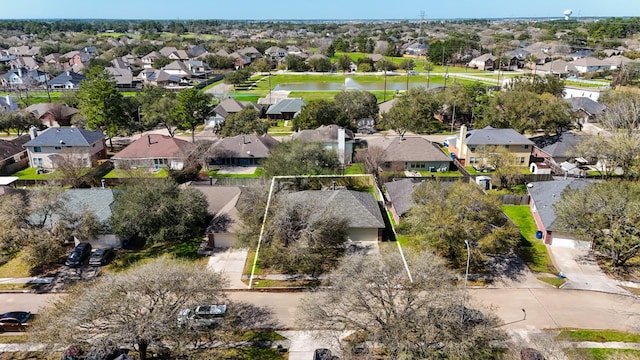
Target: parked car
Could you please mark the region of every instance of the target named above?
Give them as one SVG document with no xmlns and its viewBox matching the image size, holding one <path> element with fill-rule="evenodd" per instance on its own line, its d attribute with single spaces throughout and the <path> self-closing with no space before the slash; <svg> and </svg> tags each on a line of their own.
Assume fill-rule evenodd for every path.
<svg viewBox="0 0 640 360">
<path fill-rule="evenodd" d="M 332 358 L 332 354 L 330 350 L 325 348 L 319 348 L 314 351 L 314 360 L 331 360 Z"/>
<path fill-rule="evenodd" d="M 109 247 L 107 248 L 99 248 L 94 250 L 91 254 L 89 261 L 89 266 L 102 266 L 107 264 L 115 257 L 115 253 L 113 248 Z"/>
<path fill-rule="evenodd" d="M 34 316 L 31 312 L 19 311 L 7 312 L 9 313 L 0 314 L 0 332 L 11 331 L 25 331 L 29 327 L 32 320 Z"/>
<path fill-rule="evenodd" d="M 183 326 L 188 325 L 192 327 L 213 327 L 219 325 L 226 314 L 227 306 L 223 304 L 219 305 L 203 305 L 197 306 L 193 309 L 183 309 L 178 314 L 178 323 Z"/>
<path fill-rule="evenodd" d="M 91 244 L 86 242 L 82 242 L 77 245 L 74 248 L 71 253 L 66 260 L 65 265 L 71 267 L 79 267 L 84 264 L 91 254 L 91 248 L 92 250 Z"/>
</svg>

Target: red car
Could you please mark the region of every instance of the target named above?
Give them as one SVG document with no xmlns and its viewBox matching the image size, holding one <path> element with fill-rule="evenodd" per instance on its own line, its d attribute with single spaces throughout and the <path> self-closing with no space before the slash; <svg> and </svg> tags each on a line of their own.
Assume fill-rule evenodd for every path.
<svg viewBox="0 0 640 360">
<path fill-rule="evenodd" d="M 0 332 L 11 331 L 25 331 L 29 327 L 32 320 L 34 316 L 31 312 L 17 311 L 0 314 Z"/>
</svg>

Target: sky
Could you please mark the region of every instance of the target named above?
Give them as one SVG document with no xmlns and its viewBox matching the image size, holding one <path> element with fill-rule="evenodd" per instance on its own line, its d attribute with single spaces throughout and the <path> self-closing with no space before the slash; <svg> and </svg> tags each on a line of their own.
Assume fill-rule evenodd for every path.
<svg viewBox="0 0 640 360">
<path fill-rule="evenodd" d="M 538 0 L 532 1 L 490 0 L 234 0 L 45 0 L 0 0 L 1 8 L 0 19 L 50 19 L 54 18 L 75 19 L 164 19 L 172 20 L 205 19 L 244 20 L 315 20 L 381 19 L 418 20 L 424 10 L 425 19 L 476 18 L 501 18 L 562 17 L 564 10 L 571 9 L 574 16 L 585 17 L 640 16 L 640 0 Z"/>
</svg>

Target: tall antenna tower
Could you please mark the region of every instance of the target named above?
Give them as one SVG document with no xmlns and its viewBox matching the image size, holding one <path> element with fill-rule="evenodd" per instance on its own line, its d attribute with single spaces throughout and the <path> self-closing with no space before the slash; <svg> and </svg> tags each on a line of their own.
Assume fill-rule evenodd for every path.
<svg viewBox="0 0 640 360">
<path fill-rule="evenodd" d="M 423 29 L 423 25 L 425 17 L 425 11 L 423 10 L 421 11 L 420 12 L 420 19 L 421 17 L 420 28 L 419 37 L 423 37 L 424 36 Z"/>
</svg>

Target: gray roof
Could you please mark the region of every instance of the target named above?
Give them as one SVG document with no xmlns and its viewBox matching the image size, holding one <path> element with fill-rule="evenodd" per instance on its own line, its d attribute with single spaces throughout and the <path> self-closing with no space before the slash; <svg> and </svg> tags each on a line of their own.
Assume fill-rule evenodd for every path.
<svg viewBox="0 0 640 360">
<path fill-rule="evenodd" d="M 112 215 L 112 210 L 114 203 L 114 195 L 118 190 L 97 188 L 89 189 L 70 189 L 63 192 L 61 196 L 65 208 L 77 215 L 80 215 L 87 212 L 94 214 L 99 222 L 104 225 L 108 225 L 110 219 Z M 60 220 L 57 215 L 47 221 L 46 226 L 51 226 Z M 29 220 L 39 222 L 39 217 L 33 217 Z"/>
<path fill-rule="evenodd" d="M 564 132 L 559 135 L 549 136 L 541 136 L 532 138 L 537 147 L 554 158 L 559 157 L 565 158 L 574 156 L 575 148 L 583 138 L 583 136 L 572 132 Z"/>
<path fill-rule="evenodd" d="M 566 180 L 560 180 L 546 181 L 530 183 L 531 184 L 528 190 L 530 196 L 535 205 L 545 229 L 551 231 L 555 224 L 556 218 L 554 204 L 560 201 L 562 192 L 566 189 L 581 189 L 594 182 L 584 179 L 568 179 Z"/>
<path fill-rule="evenodd" d="M 0 139 L 0 160 L 3 160 L 25 151 L 22 145 L 28 141 L 30 135 L 24 135 L 12 140 L 6 140 Z"/>
<path fill-rule="evenodd" d="M 586 112 L 590 115 L 595 116 L 603 114 L 606 109 L 605 105 L 591 99 L 587 97 L 573 97 L 566 100 L 571 104 L 573 112 L 582 110 Z"/>
<path fill-rule="evenodd" d="M 334 214 L 347 220 L 349 228 L 384 228 L 385 226 L 380 209 L 374 197 L 371 193 L 360 192 L 351 190 L 309 190 L 286 194 L 287 197 L 296 201 L 302 201 L 306 203 L 314 203 L 324 207 L 330 207 L 334 210 Z"/>
<path fill-rule="evenodd" d="M 212 154 L 220 154 L 228 158 L 246 158 L 250 157 L 255 158 L 267 158 L 270 152 L 279 142 L 269 135 L 265 135 L 260 136 L 252 135 L 240 135 L 220 139 L 212 145 L 211 150 Z"/>
<path fill-rule="evenodd" d="M 498 129 L 488 126 L 482 129 L 469 130 L 465 141 L 466 145 L 533 145 L 533 142 L 526 137 L 512 129 Z"/>
<path fill-rule="evenodd" d="M 63 85 L 70 82 L 76 85 L 79 85 L 81 81 L 85 80 L 87 78 L 83 75 L 72 71 L 67 71 L 60 74 L 54 78 L 48 81 L 48 86 L 55 85 Z"/>
<path fill-rule="evenodd" d="M 390 201 L 393 205 L 399 217 L 405 214 L 416 205 L 412 196 L 415 186 L 420 183 L 414 183 L 412 179 L 401 179 L 401 180 L 390 182 L 384 184 Z"/>
<path fill-rule="evenodd" d="M 49 128 L 30 141 L 24 144 L 25 147 L 34 146 L 58 146 L 62 145 L 67 146 L 81 147 L 85 146 L 88 147 L 95 143 L 104 139 L 105 135 L 100 131 L 91 131 L 75 127 L 70 127 L 66 128 L 60 127 Z"/>
<path fill-rule="evenodd" d="M 302 130 L 292 135 L 293 138 L 303 140 L 309 142 L 338 142 L 338 131 L 341 127 L 337 125 L 323 125 L 316 129 L 308 129 Z M 345 129 L 345 140 L 348 141 L 353 140 L 354 136 L 352 131 L 348 129 Z"/>
<path fill-rule="evenodd" d="M 386 161 L 394 162 L 399 161 L 439 162 L 452 162 L 451 158 L 438 148 L 431 142 L 421 137 L 405 137 L 402 141 L 399 136 L 392 140 L 390 145 L 386 148 L 384 157 Z"/>
<path fill-rule="evenodd" d="M 284 113 L 297 113 L 301 111 L 302 107 L 307 104 L 300 98 L 289 98 L 287 99 L 283 99 L 275 104 L 269 107 L 266 113 L 268 115 L 278 115 Z"/>
</svg>

